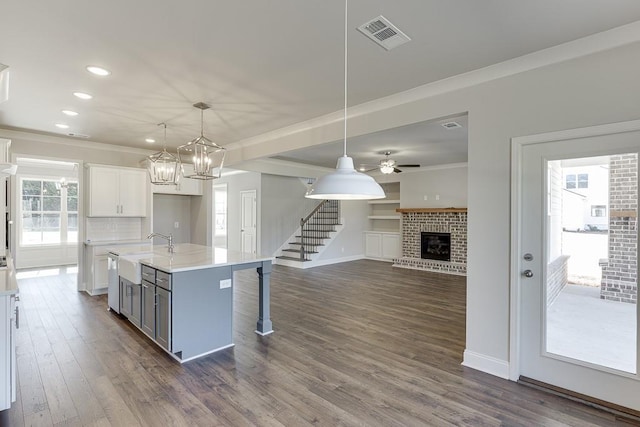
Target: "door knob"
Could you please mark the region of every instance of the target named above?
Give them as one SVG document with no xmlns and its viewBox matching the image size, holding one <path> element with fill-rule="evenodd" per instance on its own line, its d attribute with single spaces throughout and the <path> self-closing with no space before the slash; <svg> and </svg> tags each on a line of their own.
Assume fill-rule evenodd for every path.
<svg viewBox="0 0 640 427">
<path fill-rule="evenodd" d="M 523 271 L 522 274 L 525 277 L 529 278 L 533 277 L 534 274 L 533 274 L 532 270 L 526 269 L 528 270 Z"/>
</svg>

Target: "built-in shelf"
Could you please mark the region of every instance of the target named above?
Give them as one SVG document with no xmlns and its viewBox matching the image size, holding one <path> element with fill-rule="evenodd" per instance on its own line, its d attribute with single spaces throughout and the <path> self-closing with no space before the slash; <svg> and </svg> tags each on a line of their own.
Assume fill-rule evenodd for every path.
<svg viewBox="0 0 640 427">
<path fill-rule="evenodd" d="M 398 215 L 370 215 L 369 214 L 368 219 L 388 220 L 400 220 L 402 216 Z"/>
<path fill-rule="evenodd" d="M 371 204 L 399 204 L 400 202 L 400 200 L 392 199 L 379 199 L 375 200 L 372 200 L 367 203 Z"/>
<path fill-rule="evenodd" d="M 396 233 L 398 240 L 402 216 L 396 212 L 396 208 L 400 207 L 400 182 L 393 182 L 391 183 L 385 183 L 381 184 L 387 198 L 383 199 L 372 200 L 368 202 L 369 208 L 368 217 L 369 227 L 370 231 L 366 232 L 367 236 L 371 233 L 379 233 L 377 238 L 369 236 L 368 238 L 382 240 L 382 233 Z M 389 240 L 389 237 L 384 238 Z M 388 254 L 387 251 L 382 251 Z"/>
<path fill-rule="evenodd" d="M 397 208 L 395 212 L 404 213 L 466 213 L 468 208 Z"/>
</svg>

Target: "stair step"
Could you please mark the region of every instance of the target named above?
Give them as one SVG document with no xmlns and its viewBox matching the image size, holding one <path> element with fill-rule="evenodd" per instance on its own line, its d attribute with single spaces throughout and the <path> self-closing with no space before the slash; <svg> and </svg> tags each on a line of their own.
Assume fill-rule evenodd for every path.
<svg viewBox="0 0 640 427">
<path fill-rule="evenodd" d="M 320 243 L 318 244 L 313 244 L 306 242 L 303 244 L 306 246 L 318 247 L 316 246 L 323 246 L 325 245 Z M 302 243 L 300 242 L 290 242 L 287 244 L 294 245 L 302 245 Z"/>
<path fill-rule="evenodd" d="M 300 249 L 294 249 L 288 248 L 290 249 L 284 249 L 283 252 L 292 252 L 299 253 L 301 252 Z M 319 252 L 313 251 L 304 250 L 306 254 L 318 253 Z"/>
<path fill-rule="evenodd" d="M 275 258 L 280 259 L 295 261 L 302 262 L 306 262 L 311 261 L 306 259 L 304 260 L 300 260 L 300 258 L 291 257 L 287 256 L 278 256 Z"/>
</svg>

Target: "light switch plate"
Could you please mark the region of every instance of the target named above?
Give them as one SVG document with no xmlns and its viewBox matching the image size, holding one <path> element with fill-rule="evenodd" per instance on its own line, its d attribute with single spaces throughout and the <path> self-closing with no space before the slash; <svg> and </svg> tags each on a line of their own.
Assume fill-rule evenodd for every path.
<svg viewBox="0 0 640 427">
<path fill-rule="evenodd" d="M 232 279 L 222 279 L 224 280 L 220 280 L 220 289 L 230 288 L 232 285 Z"/>
</svg>

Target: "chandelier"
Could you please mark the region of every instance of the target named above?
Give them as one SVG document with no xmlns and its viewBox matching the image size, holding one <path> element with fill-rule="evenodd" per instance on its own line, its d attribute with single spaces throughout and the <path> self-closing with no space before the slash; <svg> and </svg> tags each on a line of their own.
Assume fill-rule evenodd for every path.
<svg viewBox="0 0 640 427">
<path fill-rule="evenodd" d="M 193 164 L 193 171 L 185 175 L 184 167 L 182 171 L 184 177 L 187 178 L 207 180 L 220 178 L 226 152 L 225 148 L 215 143 L 203 135 L 203 114 L 205 110 L 211 108 L 206 103 L 200 102 L 192 106 L 201 110 L 201 134 L 197 137 L 188 143 L 178 147 L 178 155 L 181 164 Z"/>
<path fill-rule="evenodd" d="M 163 151 L 148 156 L 147 168 L 148 170 L 150 179 L 152 184 L 161 185 L 177 185 L 179 178 L 179 161 L 177 157 L 171 154 L 166 151 L 166 129 L 167 127 L 165 123 L 161 123 L 157 126 L 164 126 L 164 134 Z"/>
</svg>

